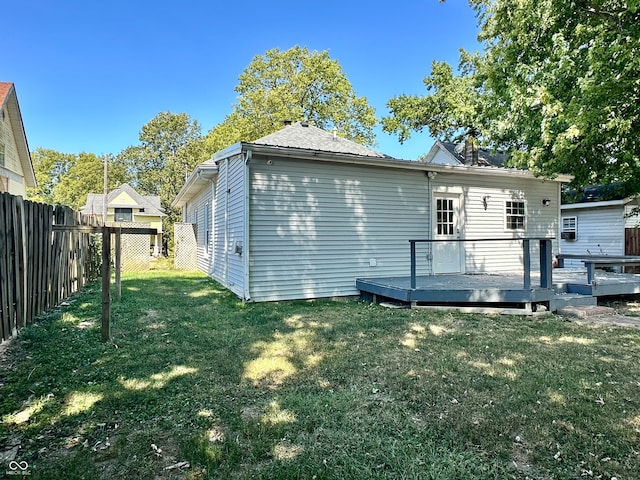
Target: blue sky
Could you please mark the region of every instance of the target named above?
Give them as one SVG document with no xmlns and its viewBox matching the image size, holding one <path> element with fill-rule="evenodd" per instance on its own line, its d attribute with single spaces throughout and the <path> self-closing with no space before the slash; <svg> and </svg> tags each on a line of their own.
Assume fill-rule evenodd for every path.
<svg viewBox="0 0 640 480">
<path fill-rule="evenodd" d="M 397 0 L 393 2 L 349 1 L 228 1 L 102 0 L 23 0 L 2 6 L 3 25 L 0 34 L 3 56 L 0 66 L 0 81 L 15 82 L 30 150 L 42 147 L 68 153 L 116 154 L 137 142 L 140 128 L 160 112 L 187 113 L 207 132 L 231 111 L 239 75 L 255 57 L 274 47 L 284 50 L 296 45 L 319 51 L 328 50 L 331 58 L 337 60 L 359 96 L 366 96 L 379 117 L 387 114 L 386 101 L 399 94 L 425 94 L 422 79 L 429 74 L 433 60 L 445 60 L 457 66 L 459 48 L 477 50 L 477 22 L 466 0 Z M 429 150 L 433 140 L 426 134 L 416 135 L 403 145 L 379 129 L 376 149 L 398 158 L 414 159 Z"/>
</svg>

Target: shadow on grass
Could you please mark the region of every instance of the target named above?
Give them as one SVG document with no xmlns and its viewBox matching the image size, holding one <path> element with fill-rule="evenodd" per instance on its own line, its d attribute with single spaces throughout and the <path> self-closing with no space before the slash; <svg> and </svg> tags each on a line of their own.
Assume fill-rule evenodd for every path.
<svg viewBox="0 0 640 480">
<path fill-rule="evenodd" d="M 28 462 L 34 476 L 45 478 L 397 478 L 571 478 L 584 472 L 626 478 L 637 472 L 639 415 L 638 394 L 640 335 L 633 331 L 572 326 L 550 318 L 540 320 L 459 315 L 386 309 L 352 301 L 329 301 L 244 304 L 214 282 L 198 274 L 157 271 L 125 276 L 121 303 L 112 305 L 113 345 L 99 343 L 100 294 L 96 285 L 39 323 L 24 330 L 13 349 L 15 368 L 0 372 L 1 396 L 0 453 L 14 443 L 21 446 L 16 458 Z"/>
</svg>

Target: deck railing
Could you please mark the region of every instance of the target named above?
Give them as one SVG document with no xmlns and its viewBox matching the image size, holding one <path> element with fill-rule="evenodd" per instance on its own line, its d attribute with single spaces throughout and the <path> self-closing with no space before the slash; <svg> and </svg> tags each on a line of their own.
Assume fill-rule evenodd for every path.
<svg viewBox="0 0 640 480">
<path fill-rule="evenodd" d="M 417 268 L 416 263 L 416 243 L 423 243 L 452 242 L 506 242 L 521 241 L 523 250 L 523 287 L 527 290 L 531 288 L 531 254 L 530 249 L 531 241 L 539 241 L 539 252 L 540 260 L 539 264 L 540 272 L 540 287 L 548 289 L 552 287 L 552 247 L 551 242 L 556 237 L 529 237 L 527 238 L 491 238 L 469 239 L 457 239 L 439 240 L 427 239 L 409 240 L 411 252 L 411 271 L 410 275 L 411 289 L 416 289 L 417 284 L 416 275 Z"/>
</svg>

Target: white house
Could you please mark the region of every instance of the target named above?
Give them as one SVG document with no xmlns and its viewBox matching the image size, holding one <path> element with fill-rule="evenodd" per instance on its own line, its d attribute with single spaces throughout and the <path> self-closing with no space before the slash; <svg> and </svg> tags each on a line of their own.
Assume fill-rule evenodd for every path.
<svg viewBox="0 0 640 480">
<path fill-rule="evenodd" d="M 7 192 L 11 194 L 26 197 L 26 187 L 36 187 L 36 179 L 28 146 L 17 96 L 14 84 L 10 82 L 0 82 L 0 192 Z"/>
<path fill-rule="evenodd" d="M 640 217 L 632 212 L 640 206 L 640 197 L 627 197 L 622 194 L 615 194 L 615 187 L 599 186 L 591 186 L 585 188 L 582 196 L 573 203 L 562 203 L 561 208 L 561 230 L 560 253 L 564 254 L 587 255 L 608 255 L 612 256 L 629 255 L 638 255 L 640 252 L 632 251 L 625 247 L 625 237 L 630 235 L 630 230 L 636 230 L 640 225 Z M 565 267 L 579 267 L 584 266 L 580 260 L 566 259 L 564 263 Z"/>
<path fill-rule="evenodd" d="M 173 206 L 182 208 L 184 222 L 197 224 L 198 267 L 245 300 L 264 301 L 358 295 L 354 279 L 361 277 L 408 275 L 410 268 L 409 239 L 435 239 L 444 241 L 432 248 L 422 243 L 418 266 L 419 274 L 470 273 L 515 271 L 522 268 L 522 247 L 517 239 L 523 237 L 557 237 L 561 182 L 568 182 L 571 177 L 561 176 L 553 180 L 543 180 L 526 171 L 485 166 L 436 164 L 395 159 L 305 123 L 297 123 L 250 143 L 240 142 L 214 154 L 213 158 L 197 167 L 174 200 Z M 485 237 L 506 239 L 502 242 L 445 242 L 452 239 L 476 239 Z"/>
</svg>

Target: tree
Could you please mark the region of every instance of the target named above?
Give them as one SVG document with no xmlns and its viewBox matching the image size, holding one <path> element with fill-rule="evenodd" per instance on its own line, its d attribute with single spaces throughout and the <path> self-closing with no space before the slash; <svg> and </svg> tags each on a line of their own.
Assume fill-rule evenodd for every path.
<svg viewBox="0 0 640 480">
<path fill-rule="evenodd" d="M 169 206 L 184 183 L 186 177 L 203 159 L 203 142 L 200 125 L 186 113 L 175 114 L 170 112 L 161 112 L 141 128 L 139 135 L 140 144 L 126 149 L 117 156 L 118 160 L 124 167 L 128 175 L 133 179 L 132 184 L 140 193 L 160 196 L 162 206 L 167 214 L 163 223 L 165 232 L 171 232 L 171 227 L 180 214 Z"/>
<path fill-rule="evenodd" d="M 67 154 L 48 149 L 37 148 L 31 155 L 38 184 L 38 187 L 29 190 L 28 199 L 45 203 L 66 205 L 78 210 L 85 204 L 89 193 L 102 192 L 104 187 L 103 168 L 105 157 L 101 158 L 91 153 Z M 105 159 L 109 162 L 109 188 L 114 188 L 127 181 L 125 168 L 109 156 Z"/>
<path fill-rule="evenodd" d="M 61 153 L 50 149 L 38 148 L 31 153 L 31 157 L 37 182 L 37 187 L 33 188 L 28 188 L 27 193 L 28 199 L 33 201 L 50 204 L 54 204 L 56 187 L 67 173 L 70 167 L 75 162 L 75 155 Z"/>
<path fill-rule="evenodd" d="M 391 116 L 383 120 L 383 130 L 395 133 L 403 140 L 409 131 L 428 128 L 432 135 L 458 136 L 469 123 L 480 132 L 480 139 L 488 145 L 510 150 L 512 165 L 528 168 L 540 175 L 552 176 L 558 173 L 570 173 L 576 176 L 575 185 L 617 182 L 629 183 L 640 174 L 640 86 L 636 78 L 640 67 L 640 0 L 575 0 L 571 2 L 528 0 L 517 2 L 506 0 L 470 0 L 479 21 L 479 35 L 484 51 L 476 56 L 462 51 L 459 74 L 448 77 L 442 74 L 443 65 L 436 64 L 425 82 L 429 91 L 425 97 L 397 97 L 389 101 Z M 412 102 L 424 107 L 420 116 L 407 114 Z M 640 190 L 640 183 L 634 182 L 636 192 Z"/>
<path fill-rule="evenodd" d="M 206 148 L 209 154 L 239 141 L 252 141 L 282 128 L 283 120 L 306 121 L 326 130 L 336 128 L 340 135 L 366 145 L 375 145 L 375 137 L 373 129 L 376 124 L 375 110 L 368 104 L 366 98 L 357 96 L 338 62 L 330 58 L 327 51 L 319 52 L 296 46 L 283 52 L 276 48 L 269 50 L 263 55 L 257 55 L 239 77 L 239 83 L 235 89 L 238 94 L 238 101 L 224 121 L 209 132 L 206 141 Z"/>
</svg>

